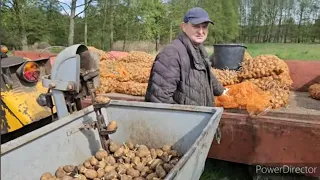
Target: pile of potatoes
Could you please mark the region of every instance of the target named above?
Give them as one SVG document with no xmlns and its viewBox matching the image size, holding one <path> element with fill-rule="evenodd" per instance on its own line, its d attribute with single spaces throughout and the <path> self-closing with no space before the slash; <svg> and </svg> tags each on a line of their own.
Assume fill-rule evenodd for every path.
<svg viewBox="0 0 320 180">
<path fill-rule="evenodd" d="M 147 88 L 148 84 L 146 83 L 139 83 L 131 81 L 127 82 L 120 82 L 116 88 L 115 91 L 118 93 L 125 94 L 129 94 L 135 96 L 144 96 L 146 93 Z"/>
<path fill-rule="evenodd" d="M 238 79 L 238 75 L 237 71 L 231 70 L 223 70 L 212 68 L 211 69 L 212 72 L 218 80 L 220 82 L 224 85 L 222 86 L 226 86 L 235 84 L 240 83 L 240 80 Z"/>
<path fill-rule="evenodd" d="M 272 96 L 271 101 L 271 106 L 273 109 L 277 109 L 281 107 L 285 107 L 289 102 L 290 90 L 286 89 L 278 88 L 275 87 L 270 89 L 267 92 Z"/>
<path fill-rule="evenodd" d="M 90 157 L 81 164 L 76 166 L 72 165 L 67 165 L 59 167 L 53 175 L 47 172 L 41 176 L 40 180 L 159 180 L 164 179 L 171 170 L 178 162 L 181 157 L 176 150 L 173 150 L 168 144 L 160 148 L 149 148 L 144 145 L 134 144 L 130 142 L 127 142 L 120 145 L 114 141 L 110 141 L 108 151 L 101 149 L 94 154 L 96 155 Z"/>
<path fill-rule="evenodd" d="M 239 77 L 244 79 L 257 78 L 272 76 L 273 74 L 278 75 L 284 72 L 288 71 L 288 68 L 284 61 L 280 59 L 277 56 L 273 55 L 260 55 L 256 57 L 251 59 L 246 59 L 242 64 L 242 68 L 239 74 Z"/>
<path fill-rule="evenodd" d="M 213 72 L 216 76 L 219 81 L 225 86 L 236 84 L 249 81 L 253 83 L 258 86 L 258 87 L 272 96 L 271 101 L 270 99 L 271 107 L 275 109 L 286 106 L 289 102 L 290 88 L 293 82 L 290 76 L 289 72 L 289 68 L 285 62 L 274 55 L 260 55 L 254 58 L 251 57 L 249 53 L 245 52 L 244 58 L 241 69 L 239 71 L 221 70 L 213 70 Z"/>
<path fill-rule="evenodd" d="M 99 56 L 100 61 L 109 60 L 109 56 L 108 58 L 107 53 L 102 50 L 96 48 L 92 46 L 88 46 L 88 50 L 91 52 L 97 53 Z"/>
<path fill-rule="evenodd" d="M 131 51 L 128 55 L 118 60 L 121 62 L 132 63 L 141 63 L 152 64 L 154 60 L 154 57 L 151 55 L 145 52 L 137 51 Z"/>
<path fill-rule="evenodd" d="M 126 56 L 114 61 L 100 61 L 100 85 L 97 90 L 98 93 L 109 93 L 113 92 L 120 93 L 137 96 L 144 96 L 146 91 L 148 81 L 151 69 L 155 57 L 144 52 L 132 51 Z"/>
</svg>

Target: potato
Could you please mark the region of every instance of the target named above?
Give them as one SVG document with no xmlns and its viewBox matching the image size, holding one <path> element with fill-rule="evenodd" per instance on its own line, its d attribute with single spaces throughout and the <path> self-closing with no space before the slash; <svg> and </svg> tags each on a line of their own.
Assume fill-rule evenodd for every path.
<svg viewBox="0 0 320 180">
<path fill-rule="evenodd" d="M 151 167 L 145 166 L 143 170 L 143 172 L 145 172 L 149 174 L 153 172 L 150 168 Z"/>
<path fill-rule="evenodd" d="M 123 165 L 126 169 L 131 168 L 134 166 L 131 164 L 125 164 L 127 163 L 123 164 Z"/>
<path fill-rule="evenodd" d="M 111 180 L 117 178 L 118 176 L 117 172 L 115 170 L 111 170 L 110 172 L 105 173 L 104 178 L 106 180 Z"/>
<path fill-rule="evenodd" d="M 97 165 L 95 165 L 99 168 L 104 168 L 105 167 L 107 163 L 104 161 L 99 161 Z"/>
<path fill-rule="evenodd" d="M 84 174 L 87 178 L 92 179 L 96 178 L 98 174 L 97 171 L 91 169 L 87 169 L 89 170 L 85 171 L 85 174 Z"/>
<path fill-rule="evenodd" d="M 163 166 L 164 169 L 168 174 L 174 166 L 173 164 L 165 163 Z"/>
<path fill-rule="evenodd" d="M 151 156 L 153 159 L 157 158 L 157 154 L 156 150 L 152 148 L 153 149 L 150 149 Z"/>
<path fill-rule="evenodd" d="M 152 173 L 150 174 L 145 178 L 148 180 L 153 180 L 154 178 L 158 178 L 157 174 L 156 173 Z"/>
<path fill-rule="evenodd" d="M 123 158 L 122 157 L 117 159 L 117 163 L 123 164 L 125 162 Z"/>
<path fill-rule="evenodd" d="M 101 149 L 97 151 L 95 155 L 95 158 L 100 161 L 107 157 L 108 156 L 108 152 L 102 149 Z"/>
<path fill-rule="evenodd" d="M 159 178 L 164 178 L 166 176 L 166 172 L 162 166 L 163 165 L 158 165 L 156 168 L 156 172 Z"/>
<path fill-rule="evenodd" d="M 96 166 L 97 165 L 99 161 L 93 156 L 89 159 L 91 165 L 94 166 Z"/>
<path fill-rule="evenodd" d="M 83 166 L 85 165 L 79 165 L 78 167 L 78 171 L 83 174 L 84 174 L 84 172 L 88 169 Z"/>
<path fill-rule="evenodd" d="M 136 164 L 140 163 L 141 161 L 140 157 L 137 156 L 133 158 L 133 163 Z"/>
<path fill-rule="evenodd" d="M 124 155 L 132 160 L 135 156 L 135 155 L 134 151 L 129 150 L 128 153 L 127 153 Z"/>
<path fill-rule="evenodd" d="M 173 155 L 171 156 L 175 157 L 179 156 L 178 152 L 175 150 L 171 150 L 169 153 L 169 155 Z"/>
<path fill-rule="evenodd" d="M 105 161 L 108 165 L 112 165 L 116 164 L 116 161 L 114 157 L 110 155 L 107 157 L 106 157 Z"/>
<path fill-rule="evenodd" d="M 175 165 L 178 163 L 179 159 L 177 158 L 172 159 L 169 163 Z"/>
<path fill-rule="evenodd" d="M 132 180 L 147 180 L 143 177 L 137 177 Z"/>
<path fill-rule="evenodd" d="M 155 168 L 156 170 L 156 166 L 163 163 L 164 162 L 160 159 L 154 159 L 150 165 L 150 168 L 154 170 Z"/>
<path fill-rule="evenodd" d="M 107 165 L 104 169 L 105 172 L 107 173 L 113 170 L 115 170 L 115 167 L 110 165 Z"/>
<path fill-rule="evenodd" d="M 115 131 L 117 129 L 117 125 L 116 121 L 112 121 L 108 123 L 107 127 L 107 131 Z"/>
<path fill-rule="evenodd" d="M 124 162 L 129 164 L 130 162 L 131 164 L 131 159 L 129 157 L 123 156 L 122 155 L 122 160 L 123 158 Z"/>
<path fill-rule="evenodd" d="M 125 155 L 131 150 L 126 146 L 124 145 L 124 148 L 123 155 Z"/>
<path fill-rule="evenodd" d="M 82 174 L 78 174 L 74 177 L 77 177 L 73 179 L 75 180 L 87 180 L 87 178 Z"/>
<path fill-rule="evenodd" d="M 72 165 L 67 165 L 63 167 L 63 170 L 68 173 L 72 172 L 73 171 L 75 167 Z"/>
<path fill-rule="evenodd" d="M 59 178 L 64 178 L 62 177 L 67 176 L 67 173 L 63 170 L 63 166 L 62 166 L 60 167 L 59 167 L 55 173 L 55 176 Z"/>
<path fill-rule="evenodd" d="M 134 144 L 131 142 L 127 142 L 125 143 L 127 147 L 131 150 L 135 149 L 134 148 Z"/>
<path fill-rule="evenodd" d="M 141 157 L 145 157 L 151 154 L 150 153 L 150 152 L 148 148 L 144 145 L 139 145 L 138 149 L 136 153 L 136 157 L 137 156 L 141 158 Z"/>
<path fill-rule="evenodd" d="M 116 170 L 118 174 L 125 174 L 127 169 L 125 165 L 124 164 L 120 164 L 117 168 L 116 166 Z"/>
<path fill-rule="evenodd" d="M 165 152 L 169 152 L 171 150 L 171 146 L 169 145 L 164 145 L 162 148 L 163 151 Z"/>
<path fill-rule="evenodd" d="M 105 170 L 103 168 L 99 168 L 97 171 L 97 178 L 102 178 L 104 175 L 105 174 Z"/>
<path fill-rule="evenodd" d="M 132 168 L 128 168 L 130 169 L 127 169 L 126 173 L 128 173 L 126 174 L 132 177 L 139 177 L 140 176 L 140 172 L 139 171 Z"/>
<path fill-rule="evenodd" d="M 73 180 L 73 177 L 69 176 L 66 176 L 62 177 L 62 180 Z"/>
<path fill-rule="evenodd" d="M 150 156 L 152 155 L 146 157 L 146 161 L 147 163 L 151 163 L 154 159 Z"/>
<path fill-rule="evenodd" d="M 41 177 L 40 180 L 50 180 L 54 177 L 53 176 L 50 172 L 48 172 L 44 173 Z"/>
<path fill-rule="evenodd" d="M 92 180 L 100 180 L 100 178 L 95 178 Z"/>
<path fill-rule="evenodd" d="M 171 158 L 171 155 L 168 154 L 168 152 L 164 152 L 162 156 L 160 158 L 163 160 L 161 161 L 168 162 L 169 162 Z"/>
<path fill-rule="evenodd" d="M 157 156 L 160 157 L 163 155 L 163 151 L 160 149 L 156 149 Z"/>
<path fill-rule="evenodd" d="M 125 148 L 121 147 L 117 149 L 114 153 L 114 157 L 119 157 L 123 155 L 124 149 Z"/>
<path fill-rule="evenodd" d="M 141 163 L 139 162 L 136 164 L 135 164 L 134 168 L 140 172 L 142 172 L 145 166 Z"/>
<path fill-rule="evenodd" d="M 93 167 L 90 162 L 89 160 L 86 160 L 83 164 L 85 168 L 89 169 L 93 169 Z"/>
<path fill-rule="evenodd" d="M 140 177 L 145 177 L 143 178 L 147 177 L 148 173 L 143 171 L 141 172 L 140 173 Z"/>
<path fill-rule="evenodd" d="M 132 177 L 125 174 L 124 174 L 119 177 L 121 177 L 120 180 L 132 180 Z"/>
<path fill-rule="evenodd" d="M 148 162 L 146 157 L 142 157 L 144 158 L 141 158 L 141 162 L 143 165 L 147 165 Z M 149 162 L 150 162 L 150 161 L 149 160 Z"/>
<path fill-rule="evenodd" d="M 111 141 L 109 145 L 109 150 L 114 153 L 115 152 L 121 147 L 116 143 L 117 142 Z"/>
</svg>

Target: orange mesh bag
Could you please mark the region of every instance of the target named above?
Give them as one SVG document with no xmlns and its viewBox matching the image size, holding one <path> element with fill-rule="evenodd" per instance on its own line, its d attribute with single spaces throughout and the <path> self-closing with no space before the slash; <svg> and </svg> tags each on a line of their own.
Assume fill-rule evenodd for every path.
<svg viewBox="0 0 320 180">
<path fill-rule="evenodd" d="M 91 52 L 97 53 L 99 56 L 100 61 L 109 60 L 110 60 L 110 59 L 105 51 L 98 49 L 92 46 L 88 46 L 88 50 Z"/>
<path fill-rule="evenodd" d="M 227 86 L 226 87 L 230 89 L 226 95 L 215 97 L 216 106 L 218 106 L 226 108 L 231 108 L 246 109 L 250 115 L 257 115 L 263 112 L 270 107 L 270 105 L 271 95 L 268 93 L 263 91 L 257 86 L 253 83 L 248 81 L 247 82 L 243 82 L 238 84 Z"/>
</svg>

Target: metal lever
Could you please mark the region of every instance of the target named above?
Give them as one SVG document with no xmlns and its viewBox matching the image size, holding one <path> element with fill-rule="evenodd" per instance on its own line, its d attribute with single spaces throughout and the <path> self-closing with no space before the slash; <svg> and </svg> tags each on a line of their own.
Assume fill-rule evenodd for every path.
<svg viewBox="0 0 320 180">
<path fill-rule="evenodd" d="M 101 108 L 104 107 L 109 104 L 110 100 L 108 99 L 105 101 L 103 101 L 96 99 L 96 94 L 94 91 L 93 81 L 87 81 L 87 84 L 88 90 L 91 95 L 92 103 L 94 107 L 94 112 L 95 110 L 97 120 L 90 124 L 86 124 L 82 129 L 89 129 L 91 128 L 96 129 L 97 127 L 99 135 L 102 147 L 104 150 L 108 151 L 108 146 L 109 134 L 112 134 L 116 132 L 117 128 L 115 121 L 113 121 L 109 122 L 107 118 L 105 121 L 105 119 L 101 111 Z M 109 125 L 106 125 L 106 121 L 108 124 Z"/>
</svg>

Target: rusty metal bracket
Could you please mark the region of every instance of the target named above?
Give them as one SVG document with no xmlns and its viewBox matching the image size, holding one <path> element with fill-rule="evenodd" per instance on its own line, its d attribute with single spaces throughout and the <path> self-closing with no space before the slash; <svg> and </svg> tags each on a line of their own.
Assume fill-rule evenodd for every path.
<svg viewBox="0 0 320 180">
<path fill-rule="evenodd" d="M 221 142 L 222 135 L 220 127 L 218 125 L 217 130 L 215 134 L 215 138 L 217 142 L 217 144 L 220 144 Z"/>
</svg>

